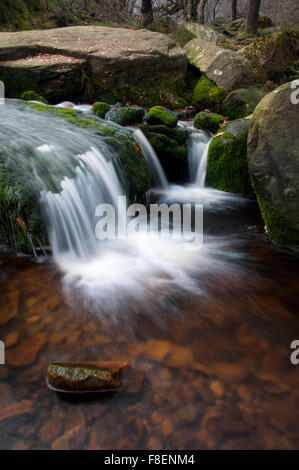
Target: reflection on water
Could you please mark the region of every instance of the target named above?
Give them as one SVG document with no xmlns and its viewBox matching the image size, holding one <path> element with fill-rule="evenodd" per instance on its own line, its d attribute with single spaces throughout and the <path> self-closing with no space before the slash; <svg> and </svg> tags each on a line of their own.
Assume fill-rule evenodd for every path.
<svg viewBox="0 0 299 470">
<path fill-rule="evenodd" d="M 7 365 L 0 367 L 0 445 L 2 449 L 162 449 L 241 449 L 245 448 L 290 449 L 299 447 L 299 368 L 290 364 L 290 343 L 299 337 L 299 326 L 297 308 L 298 279 L 297 274 L 298 260 L 271 247 L 263 235 L 258 216 L 253 209 L 247 216 L 246 230 L 242 219 L 229 230 L 244 240 L 243 246 L 227 245 L 226 250 L 232 253 L 242 250 L 247 260 L 241 258 L 231 271 L 207 270 L 195 279 L 204 295 L 177 292 L 169 302 L 160 284 L 151 286 L 153 294 L 143 302 L 118 304 L 118 315 L 102 317 L 101 303 L 88 307 L 77 302 L 67 303 L 62 291 L 60 275 L 55 267 L 47 262 L 37 264 L 27 257 L 16 257 L 3 253 L 0 257 L 0 337 L 5 341 Z M 45 387 L 45 370 L 48 363 L 57 360 L 104 360 L 112 358 L 129 361 L 134 371 L 120 393 L 103 395 L 84 400 L 57 396 Z M 220 231 L 224 223 L 215 215 L 214 225 Z M 165 302 L 156 302 L 157 298 L 165 298 Z"/>
</svg>

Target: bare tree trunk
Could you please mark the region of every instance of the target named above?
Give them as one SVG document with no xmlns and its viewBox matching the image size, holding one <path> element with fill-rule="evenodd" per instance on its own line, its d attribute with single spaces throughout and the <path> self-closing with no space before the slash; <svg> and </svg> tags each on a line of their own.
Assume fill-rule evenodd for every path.
<svg viewBox="0 0 299 470">
<path fill-rule="evenodd" d="M 142 20 L 142 27 L 146 27 L 147 26 L 153 22 L 153 15 L 152 4 L 152 0 L 142 0 L 141 10 Z"/>
<path fill-rule="evenodd" d="M 235 21 L 237 18 L 237 0 L 233 0 L 231 1 L 232 17 L 232 21 Z"/>
<path fill-rule="evenodd" d="M 258 26 L 259 13 L 261 2 L 261 0 L 250 0 L 248 13 L 246 25 L 246 32 L 255 35 L 257 34 Z"/>
<path fill-rule="evenodd" d="M 204 24 L 205 20 L 205 8 L 207 1 L 208 0 L 200 0 L 199 7 L 199 24 Z"/>
<path fill-rule="evenodd" d="M 195 21 L 195 23 L 198 19 L 198 6 L 199 0 L 188 0 L 186 3 L 186 13 L 185 17 L 187 21 Z"/>
</svg>

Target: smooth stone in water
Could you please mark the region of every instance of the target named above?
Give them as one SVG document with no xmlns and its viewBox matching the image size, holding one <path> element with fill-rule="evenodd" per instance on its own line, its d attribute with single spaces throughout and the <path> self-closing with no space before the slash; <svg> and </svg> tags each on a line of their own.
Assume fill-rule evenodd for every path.
<svg viewBox="0 0 299 470">
<path fill-rule="evenodd" d="M 53 363 L 48 366 L 47 373 L 47 381 L 50 388 L 55 391 L 61 392 L 80 393 L 106 391 L 117 390 L 122 386 L 122 382 L 121 378 L 123 370 L 127 368 L 129 364 L 118 361 L 110 361 L 108 362 L 73 362 Z"/>
</svg>

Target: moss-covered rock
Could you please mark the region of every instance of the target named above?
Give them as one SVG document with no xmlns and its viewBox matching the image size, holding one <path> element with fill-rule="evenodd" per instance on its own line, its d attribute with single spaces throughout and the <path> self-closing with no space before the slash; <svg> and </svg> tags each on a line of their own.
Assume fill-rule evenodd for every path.
<svg viewBox="0 0 299 470">
<path fill-rule="evenodd" d="M 45 98 L 34 91 L 32 90 L 27 90 L 29 91 L 25 91 L 22 95 L 21 98 L 26 101 L 38 101 L 43 103 L 48 104 L 48 102 Z"/>
<path fill-rule="evenodd" d="M 247 148 L 247 140 L 250 123 L 250 118 L 247 118 L 239 120 L 233 121 L 227 124 L 213 139 L 209 147 L 206 183 L 210 186 L 221 190 L 244 195 L 252 195 L 253 193 L 248 171 Z"/>
<path fill-rule="evenodd" d="M 215 109 L 218 109 L 226 94 L 224 90 L 216 85 L 209 79 L 206 76 L 202 75 L 195 87 L 193 93 L 192 104 L 198 107 L 198 108 L 207 107 Z"/>
<path fill-rule="evenodd" d="M 257 83 L 264 83 L 269 80 L 279 84 L 284 83 L 288 74 L 288 70 L 298 64 L 299 44 L 299 34 L 298 29 L 294 29 L 284 28 L 282 31 L 259 38 L 246 47 L 240 50 L 240 55 L 244 56 L 249 60 L 253 76 L 253 80 Z"/>
<path fill-rule="evenodd" d="M 249 82 L 251 73 L 248 60 L 243 56 L 235 51 L 229 50 L 202 39 L 196 38 L 185 45 L 184 49 L 187 54 L 190 63 L 207 76 L 211 80 L 227 92 L 231 91 L 231 90 L 243 87 Z"/>
<path fill-rule="evenodd" d="M 254 113 L 248 139 L 248 159 L 250 175 L 264 221 L 271 239 L 280 244 L 299 250 L 299 148 L 298 125 L 298 105 L 291 103 L 291 93 L 295 91 L 291 87 L 291 83 L 286 83 L 266 96 L 259 104 Z"/>
<path fill-rule="evenodd" d="M 176 29 L 171 35 L 172 38 L 178 46 L 183 47 L 189 42 L 193 39 L 197 37 L 196 36 L 193 32 L 186 28 L 186 27 L 185 23 L 179 23 Z"/>
<path fill-rule="evenodd" d="M 145 113 L 143 107 L 132 107 L 126 106 L 128 107 L 123 107 L 112 109 L 107 113 L 107 119 L 118 124 L 122 126 L 126 126 L 135 124 L 140 123 L 143 121 Z"/>
<path fill-rule="evenodd" d="M 245 30 L 246 23 L 246 19 L 240 19 L 233 21 L 226 29 L 227 32 L 241 32 Z M 260 29 L 269 28 L 275 26 L 275 24 L 272 19 L 268 16 L 260 13 L 258 23 L 258 28 Z"/>
<path fill-rule="evenodd" d="M 185 130 L 169 128 L 169 127 L 161 125 L 157 125 L 153 126 L 141 126 L 142 130 L 148 139 L 155 151 L 161 163 L 169 181 L 178 183 L 186 181 L 188 176 L 188 160 L 187 141 L 189 136 L 189 132 Z"/>
<path fill-rule="evenodd" d="M 147 114 L 146 113 L 145 119 L 147 123 L 151 125 L 160 124 L 172 127 L 176 126 L 178 122 L 178 116 L 173 112 L 161 106 L 156 106 L 151 108 Z"/>
<path fill-rule="evenodd" d="M 20 177 L 13 174 L 8 174 L 6 167 L 6 159 L 4 153 L 1 151 L 0 160 L 0 239 L 6 244 L 10 246 L 14 249 L 21 247 L 31 251 L 32 245 L 36 247 L 45 244 L 47 237 L 45 227 L 41 215 L 38 195 L 33 190 L 30 185 Z"/>
<path fill-rule="evenodd" d="M 253 113 L 254 110 L 257 105 L 266 94 L 263 90 L 255 88 L 250 88 L 246 89 L 242 89 L 233 91 L 229 93 L 223 102 L 221 108 L 222 113 L 226 116 L 230 116 L 232 118 L 238 118 L 245 117 Z"/>
<path fill-rule="evenodd" d="M 214 134 L 215 133 L 219 130 L 219 125 L 225 122 L 225 118 L 221 115 L 217 114 L 204 112 L 200 112 L 194 119 L 193 123 L 195 128 L 200 129 L 207 131 L 208 131 Z"/>
<path fill-rule="evenodd" d="M 165 34 L 156 33 L 143 29 L 116 28 L 92 25 L 94 26 L 78 26 L 36 31 L 23 31 L 12 34 L 0 32 L 0 79 L 7 83 L 7 97 L 19 97 L 24 90 L 32 89 L 43 95 L 51 102 L 67 100 L 120 102 L 124 104 L 130 102 L 148 106 L 159 104 L 175 108 L 186 105 L 184 94 L 187 90 L 185 79 L 187 64 L 186 54 Z M 52 94 L 48 96 L 43 92 L 47 88 L 52 89 Z M 27 61 L 28 55 L 33 56 Z"/>
<path fill-rule="evenodd" d="M 105 119 L 105 117 L 110 108 L 109 104 L 108 104 L 104 102 L 98 102 L 94 104 L 92 110 L 94 114 L 100 118 Z"/>
</svg>

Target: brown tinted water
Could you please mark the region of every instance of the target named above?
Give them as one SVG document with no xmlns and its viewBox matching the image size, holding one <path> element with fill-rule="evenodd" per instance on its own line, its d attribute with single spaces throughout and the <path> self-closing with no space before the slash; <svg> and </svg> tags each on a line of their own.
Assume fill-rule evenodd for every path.
<svg viewBox="0 0 299 470">
<path fill-rule="evenodd" d="M 243 222 L 234 225 L 233 232 L 243 239 L 242 249 L 246 254 L 241 275 L 233 277 L 213 272 L 206 274 L 202 280 L 208 294 L 201 297 L 178 297 L 170 304 L 156 306 L 154 300 L 133 313 L 120 304 L 118 320 L 101 319 L 99 312 L 88 312 L 75 302 L 67 304 L 61 286 L 61 275 L 50 262 L 38 263 L 28 257 L 18 257 L 2 252 L 0 256 L 0 338 L 6 343 L 6 365 L 0 367 L 0 449 L 264 449 L 299 449 L 299 367 L 290 363 L 291 341 L 299 339 L 298 296 L 298 259 L 273 247 L 263 234 L 258 216 L 253 213 L 245 231 Z M 128 361 L 134 371 L 120 392 L 82 398 L 58 395 L 48 390 L 45 384 L 45 371 L 49 362 L 60 360 L 104 360 L 113 358 Z M 247 231 L 252 222 L 256 228 Z"/>
</svg>

